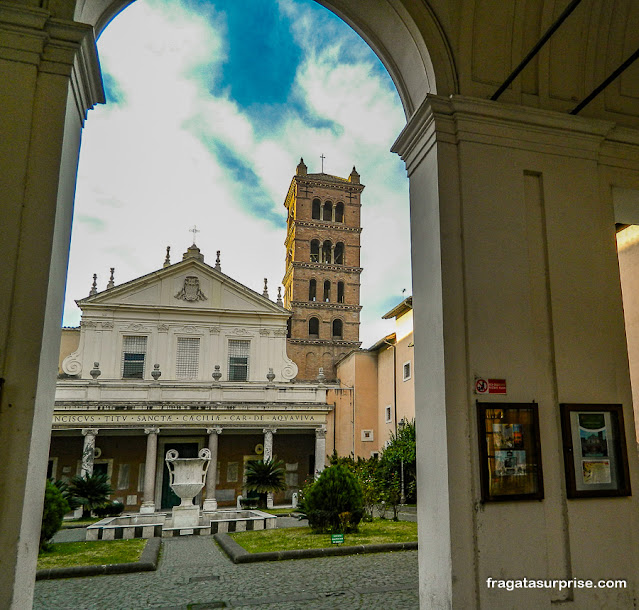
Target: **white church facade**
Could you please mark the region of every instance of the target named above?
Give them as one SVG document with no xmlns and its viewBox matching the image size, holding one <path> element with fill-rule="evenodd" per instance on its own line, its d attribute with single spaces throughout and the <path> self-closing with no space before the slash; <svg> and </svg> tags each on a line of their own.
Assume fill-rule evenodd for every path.
<svg viewBox="0 0 639 610">
<path fill-rule="evenodd" d="M 169 508 L 180 502 L 168 485 L 168 476 L 163 457 L 169 449 L 177 449 L 182 457 L 195 457 L 200 449 L 208 446 L 213 456 L 201 502 L 208 508 L 235 504 L 238 496 L 247 493 L 242 484 L 245 462 L 275 456 L 285 462 L 288 490 L 276 495 L 275 502 L 288 501 L 307 478 L 324 467 L 326 426 L 329 411 L 324 383 L 293 383 L 298 368 L 286 355 L 287 323 L 291 313 L 277 302 L 246 287 L 221 272 L 219 254 L 215 267 L 207 265 L 197 246 L 192 245 L 177 264 L 166 260 L 163 268 L 116 287 L 111 279 L 107 289 L 98 293 L 95 283 L 88 297 L 77 301 L 82 313 L 80 329 L 65 329 L 60 374 L 57 380 L 48 476 L 63 478 L 94 472 L 108 473 L 114 493 L 112 497 L 123 502 L 126 510 L 156 511 Z"/>
</svg>

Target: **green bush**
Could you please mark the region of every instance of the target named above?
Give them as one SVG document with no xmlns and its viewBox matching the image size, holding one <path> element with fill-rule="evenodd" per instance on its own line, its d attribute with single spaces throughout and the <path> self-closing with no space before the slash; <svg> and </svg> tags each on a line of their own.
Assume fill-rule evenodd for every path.
<svg viewBox="0 0 639 610">
<path fill-rule="evenodd" d="M 314 483 L 305 491 L 301 504 L 301 509 L 307 518 L 310 526 L 315 533 L 345 533 L 356 532 L 364 512 L 361 486 L 354 475 L 344 465 L 338 464 L 325 469 Z"/>
<path fill-rule="evenodd" d="M 78 503 L 83 509 L 83 517 L 90 517 L 92 511 L 109 504 L 108 496 L 114 491 L 110 486 L 107 474 L 95 474 L 85 477 L 77 476 L 72 478 L 69 485 L 69 493 L 74 496 Z"/>
<path fill-rule="evenodd" d="M 68 503 L 64 498 L 61 492 L 51 481 L 47 480 L 46 485 L 40 539 L 40 550 L 44 550 L 49 546 L 48 542 L 61 527 L 64 515 L 70 510 Z"/>
</svg>

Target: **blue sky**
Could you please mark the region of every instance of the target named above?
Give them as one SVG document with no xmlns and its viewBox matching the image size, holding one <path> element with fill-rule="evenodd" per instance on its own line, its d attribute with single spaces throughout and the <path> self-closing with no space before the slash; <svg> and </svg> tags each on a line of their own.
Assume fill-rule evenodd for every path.
<svg viewBox="0 0 639 610">
<path fill-rule="evenodd" d="M 312 172 L 320 172 L 320 154 L 326 155 L 324 171 L 346 178 L 355 164 L 365 186 L 362 201 L 362 310 L 361 340 L 366 348 L 393 328 L 379 317 L 411 292 L 408 208 L 408 184 L 402 160 L 388 151 L 405 123 L 400 101 L 388 74 L 368 46 L 340 19 L 311 0 L 138 0 L 113 20 L 97 42 L 108 103 L 91 111 L 83 134 L 64 319 L 64 326 L 77 326 L 80 313 L 73 300 L 87 296 L 94 272 L 98 274 L 98 289 L 105 289 L 110 267 L 115 267 L 116 285 L 162 267 L 166 246 L 170 244 L 174 263 L 191 243 L 190 227 L 198 225 L 197 243 L 210 264 L 214 264 L 216 250 L 222 250 L 222 271 L 260 293 L 266 276 L 274 299 L 284 271 L 285 211 L 283 201 L 300 156 Z"/>
</svg>

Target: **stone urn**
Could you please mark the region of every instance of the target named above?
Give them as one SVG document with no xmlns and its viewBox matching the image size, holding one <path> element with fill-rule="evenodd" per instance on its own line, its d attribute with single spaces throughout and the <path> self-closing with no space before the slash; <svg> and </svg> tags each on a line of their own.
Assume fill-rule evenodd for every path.
<svg viewBox="0 0 639 610">
<path fill-rule="evenodd" d="M 199 525 L 199 506 L 193 505 L 193 498 L 203 489 L 211 457 L 209 448 L 202 448 L 199 453 L 197 458 L 180 458 L 177 450 L 173 449 L 167 451 L 165 461 L 170 475 L 169 485 L 181 500 L 181 504 L 173 508 L 173 527 L 191 527 Z"/>
</svg>

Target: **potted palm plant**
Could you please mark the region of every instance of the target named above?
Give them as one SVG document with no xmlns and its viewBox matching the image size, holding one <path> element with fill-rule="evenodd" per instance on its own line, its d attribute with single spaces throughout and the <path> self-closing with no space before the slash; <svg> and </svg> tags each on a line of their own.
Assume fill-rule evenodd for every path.
<svg viewBox="0 0 639 610">
<path fill-rule="evenodd" d="M 266 508 L 266 499 L 268 493 L 279 491 L 285 491 L 287 487 L 285 479 L 285 466 L 283 460 L 271 459 L 265 460 L 252 460 L 247 463 L 246 472 L 246 489 L 250 492 L 258 493 L 259 499 L 259 504 L 260 508 Z"/>
</svg>

